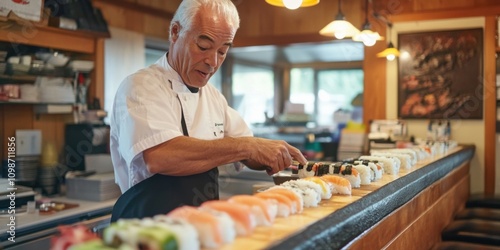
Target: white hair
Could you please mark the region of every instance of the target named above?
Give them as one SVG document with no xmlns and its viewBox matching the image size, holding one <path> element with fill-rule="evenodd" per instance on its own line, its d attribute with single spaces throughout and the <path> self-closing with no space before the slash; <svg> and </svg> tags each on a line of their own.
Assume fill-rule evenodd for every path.
<svg viewBox="0 0 500 250">
<path fill-rule="evenodd" d="M 175 22 L 177 22 L 181 25 L 180 35 L 191 29 L 192 23 L 193 25 L 193 20 L 197 13 L 202 7 L 206 6 L 215 12 L 219 16 L 225 18 L 229 24 L 233 28 L 235 32 L 239 27 L 240 19 L 237 10 L 235 6 L 231 0 L 183 0 L 176 11 L 172 20 L 170 24 L 170 35 L 172 31 L 172 27 Z"/>
</svg>

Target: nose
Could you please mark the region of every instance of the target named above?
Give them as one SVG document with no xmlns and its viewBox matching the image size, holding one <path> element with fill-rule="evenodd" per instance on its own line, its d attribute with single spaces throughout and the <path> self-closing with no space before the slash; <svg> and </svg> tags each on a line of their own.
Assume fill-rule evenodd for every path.
<svg viewBox="0 0 500 250">
<path fill-rule="evenodd" d="M 205 63 L 211 67 L 214 68 L 217 66 L 218 61 L 217 52 L 213 53 L 208 53 L 205 59 Z"/>
</svg>

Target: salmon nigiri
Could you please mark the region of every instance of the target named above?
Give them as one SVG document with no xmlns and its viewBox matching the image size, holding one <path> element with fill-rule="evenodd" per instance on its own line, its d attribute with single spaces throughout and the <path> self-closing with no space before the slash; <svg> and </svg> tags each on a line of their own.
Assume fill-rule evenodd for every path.
<svg viewBox="0 0 500 250">
<path fill-rule="evenodd" d="M 228 199 L 229 202 L 241 204 L 245 205 L 250 207 L 253 213 L 256 217 L 257 225 L 269 226 L 273 223 L 275 218 L 277 214 L 277 202 L 273 202 L 251 195 L 236 195 Z"/>
<path fill-rule="evenodd" d="M 234 240 L 236 233 L 234 227 L 234 223 L 228 215 L 224 213 L 220 213 L 216 214 L 201 210 L 191 206 L 183 206 L 175 209 L 166 215 L 168 216 L 183 219 L 194 226 L 198 232 L 200 243 L 202 247 L 211 248 L 219 248 L 222 244 L 231 242 Z"/>
<path fill-rule="evenodd" d="M 294 202 L 293 204 L 292 200 L 285 195 L 277 193 L 267 192 L 259 192 L 261 193 L 256 193 L 255 196 L 268 200 L 273 200 L 277 201 L 278 205 L 278 211 L 277 216 L 280 217 L 287 217 L 291 214 L 295 212 L 293 208 Z"/>
<path fill-rule="evenodd" d="M 285 195 L 294 202 L 294 206 L 295 213 L 301 213 L 303 210 L 304 205 L 303 200 L 301 195 L 299 195 L 292 191 L 283 187 L 279 186 L 274 186 L 264 191 L 264 192 L 268 192 L 277 193 Z"/>
<path fill-rule="evenodd" d="M 256 217 L 252 212 L 250 207 L 241 204 L 235 203 L 231 203 L 227 201 L 219 200 L 209 200 L 211 201 L 206 201 L 201 205 L 201 209 L 211 209 L 227 213 L 231 217 L 235 223 L 235 227 L 237 235 L 241 235 L 243 236 L 251 234 L 256 226 Z"/>
</svg>

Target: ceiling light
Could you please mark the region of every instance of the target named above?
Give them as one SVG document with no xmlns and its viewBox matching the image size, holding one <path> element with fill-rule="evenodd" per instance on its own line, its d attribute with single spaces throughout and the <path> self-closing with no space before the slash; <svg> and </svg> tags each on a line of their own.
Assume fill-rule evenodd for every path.
<svg viewBox="0 0 500 250">
<path fill-rule="evenodd" d="M 321 1 L 319 0 L 266 0 L 267 3 L 271 5 L 281 7 L 285 7 L 289 9 L 296 9 L 300 7 L 308 7 L 316 5 Z"/>
<path fill-rule="evenodd" d="M 334 21 L 333 21 L 326 26 L 318 32 L 322 35 L 327 36 L 333 36 L 337 38 L 338 39 L 342 39 L 346 37 L 352 37 L 359 33 L 360 31 L 349 22 L 345 20 L 345 16 L 342 14 L 341 7 L 341 0 L 339 0 L 339 11 Z"/>
<path fill-rule="evenodd" d="M 387 48 L 383 51 L 378 53 L 377 56 L 378 57 L 386 57 L 387 60 L 392 61 L 397 57 L 399 57 L 400 53 L 394 46 L 391 40 L 391 37 L 392 23 L 386 20 L 384 20 L 386 23 L 389 29 L 388 30 L 388 36 L 389 42 Z M 378 18 L 381 18 L 379 15 Z"/>
<path fill-rule="evenodd" d="M 383 40 L 383 37 L 380 36 L 378 32 L 375 32 L 371 30 L 371 25 L 368 19 L 368 9 L 369 7 L 368 0 L 366 0 L 365 3 L 366 8 L 365 9 L 365 22 L 362 28 L 362 31 L 352 37 L 354 41 L 363 42 L 364 45 L 368 47 L 372 46 L 379 40 Z"/>
<path fill-rule="evenodd" d="M 389 42 L 388 46 L 384 51 L 377 53 L 377 57 L 386 57 L 387 60 L 392 61 L 397 57 L 399 57 L 400 53 L 394 46 L 392 43 L 393 42 Z"/>
</svg>

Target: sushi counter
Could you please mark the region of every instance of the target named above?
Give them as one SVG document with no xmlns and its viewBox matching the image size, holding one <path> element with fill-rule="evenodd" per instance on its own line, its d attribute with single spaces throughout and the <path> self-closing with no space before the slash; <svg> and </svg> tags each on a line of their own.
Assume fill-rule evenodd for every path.
<svg viewBox="0 0 500 250">
<path fill-rule="evenodd" d="M 440 240 L 440 232 L 452 219 L 455 213 L 462 209 L 469 195 L 469 166 L 475 152 L 475 147 L 471 145 L 460 145 L 444 154 L 420 161 L 410 169 L 401 169 L 399 173 L 394 175 L 384 174 L 382 179 L 367 185 L 352 189 L 352 195 L 335 195 L 330 199 L 321 201 L 318 207 L 307 208 L 300 214 L 291 215 L 285 218 L 277 218 L 270 227 L 257 227 L 251 236 L 245 237 L 237 237 L 232 244 L 224 245 L 221 249 L 225 250 L 248 249 L 281 249 L 285 250 L 294 249 L 380 249 L 384 248 L 395 249 L 429 249 Z"/>
</svg>

